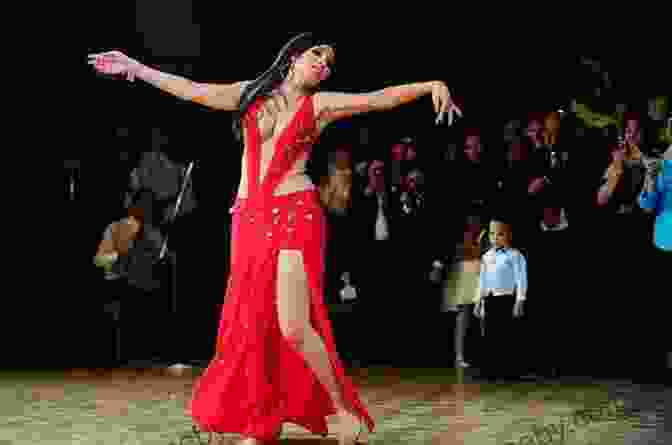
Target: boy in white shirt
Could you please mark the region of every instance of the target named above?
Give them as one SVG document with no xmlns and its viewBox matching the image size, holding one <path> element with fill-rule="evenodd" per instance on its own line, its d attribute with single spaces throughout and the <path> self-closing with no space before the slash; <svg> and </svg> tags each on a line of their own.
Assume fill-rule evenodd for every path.
<svg viewBox="0 0 672 445">
<path fill-rule="evenodd" d="M 522 317 L 527 290 L 527 265 L 525 257 L 519 250 L 512 247 L 512 235 L 511 226 L 500 218 L 490 221 L 489 236 L 492 247 L 483 256 L 481 264 L 480 283 L 480 290 L 473 313 L 480 318 L 485 317 L 485 353 L 483 367 L 483 376 L 489 379 L 502 378 L 519 378 L 519 373 L 516 367 L 519 361 L 515 351 L 519 350 L 517 343 L 518 318 Z"/>
</svg>

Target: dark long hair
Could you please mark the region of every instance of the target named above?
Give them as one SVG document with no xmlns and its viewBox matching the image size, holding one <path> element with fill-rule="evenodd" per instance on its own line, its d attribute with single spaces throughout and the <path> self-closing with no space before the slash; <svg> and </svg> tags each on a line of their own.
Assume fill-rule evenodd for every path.
<svg viewBox="0 0 672 445">
<path fill-rule="evenodd" d="M 136 238 L 138 240 L 144 239 L 145 225 L 151 225 L 154 219 L 155 201 L 152 193 L 148 190 L 140 190 L 135 197 L 132 204 L 129 207 L 127 211 L 128 216 L 136 219 L 140 224 L 140 229 Z"/>
<path fill-rule="evenodd" d="M 242 121 L 248 109 L 255 101 L 259 97 L 267 97 L 286 77 L 292 64 L 292 57 L 297 57 L 312 47 L 326 43 L 316 38 L 315 33 L 307 32 L 294 37 L 281 49 L 274 63 L 260 76 L 248 84 L 243 91 L 241 97 L 238 111 L 234 114 L 233 127 L 234 135 L 239 142 L 243 141 L 242 126 Z"/>
</svg>

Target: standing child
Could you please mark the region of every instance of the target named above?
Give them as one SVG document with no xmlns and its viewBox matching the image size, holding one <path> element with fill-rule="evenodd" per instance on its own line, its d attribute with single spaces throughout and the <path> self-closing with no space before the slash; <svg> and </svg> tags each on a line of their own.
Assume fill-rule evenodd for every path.
<svg viewBox="0 0 672 445">
<path fill-rule="evenodd" d="M 516 334 L 518 325 L 515 321 L 523 315 L 523 309 L 527 291 L 527 264 L 524 255 L 518 250 L 512 247 L 512 227 L 500 217 L 490 222 L 489 236 L 492 247 L 482 256 L 479 284 L 479 300 L 474 309 L 474 314 L 479 318 L 485 317 L 485 359 L 483 365 L 483 376 L 489 379 L 500 378 L 519 378 L 518 359 L 515 353 L 518 349 Z"/>
<path fill-rule="evenodd" d="M 486 234 L 481 234 L 481 219 L 477 216 L 468 216 L 465 223 L 463 239 L 456 244 L 455 252 L 451 259 L 442 287 L 442 312 L 452 312 L 456 313 L 454 336 L 455 364 L 456 368 L 467 368 L 471 365 L 464 358 L 464 342 L 471 315 L 471 305 L 478 300 L 479 286 L 481 247 L 481 237 Z M 433 281 L 439 281 L 439 271 L 445 267 L 441 261 L 435 261 L 434 267 Z"/>
</svg>

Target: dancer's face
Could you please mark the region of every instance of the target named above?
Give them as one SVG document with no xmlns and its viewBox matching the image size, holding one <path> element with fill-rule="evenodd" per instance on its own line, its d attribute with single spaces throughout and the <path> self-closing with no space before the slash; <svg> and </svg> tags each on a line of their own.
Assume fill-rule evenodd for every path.
<svg viewBox="0 0 672 445">
<path fill-rule="evenodd" d="M 310 88 L 314 88 L 329 77 L 335 61 L 335 54 L 332 47 L 325 45 L 311 47 L 294 61 L 294 74 L 299 77 L 296 79 Z"/>
</svg>

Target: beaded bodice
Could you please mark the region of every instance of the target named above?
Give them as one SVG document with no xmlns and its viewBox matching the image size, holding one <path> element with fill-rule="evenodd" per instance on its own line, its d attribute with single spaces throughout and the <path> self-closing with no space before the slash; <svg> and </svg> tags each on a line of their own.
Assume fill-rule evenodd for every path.
<svg viewBox="0 0 672 445">
<path fill-rule="evenodd" d="M 305 96 L 286 128 L 277 137 L 264 144 L 259 125 L 259 115 L 262 111 L 262 99 L 257 100 L 249 109 L 244 119 L 244 123 L 246 135 L 246 145 L 242 163 L 242 175 L 238 195 L 242 198 L 251 198 L 258 193 L 269 197 L 275 194 L 283 194 L 315 188 L 306 174 L 306 164 L 310 156 L 312 147 L 318 137 L 318 132 L 314 117 L 313 96 Z"/>
</svg>

